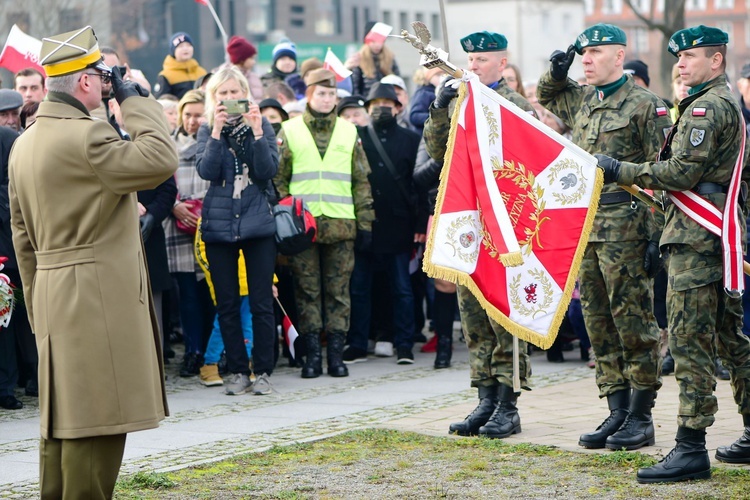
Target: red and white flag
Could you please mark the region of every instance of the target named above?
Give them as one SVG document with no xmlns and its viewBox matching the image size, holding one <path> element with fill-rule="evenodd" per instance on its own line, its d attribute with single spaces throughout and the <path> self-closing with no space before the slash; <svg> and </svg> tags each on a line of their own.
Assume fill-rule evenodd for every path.
<svg viewBox="0 0 750 500">
<path fill-rule="evenodd" d="M 514 335 L 544 348 L 552 346 L 568 306 L 595 214 L 602 185 L 602 174 L 596 167 L 596 159 L 481 83 L 475 75 L 468 74 L 462 86 L 454 115 L 433 221 L 424 258 L 424 268 L 428 275 L 468 286 L 490 316 Z"/>
<path fill-rule="evenodd" d="M 33 67 L 38 70 L 44 75 L 46 75 L 42 67 L 39 63 L 39 59 L 42 46 L 42 41 L 28 35 L 14 24 L 11 29 L 0 57 L 0 66 L 9 70 L 15 73 L 27 68 Z"/>
<path fill-rule="evenodd" d="M 352 71 L 348 70 L 337 56 L 333 52 L 329 46 L 323 64 L 324 69 L 331 70 L 336 76 L 337 82 L 340 82 L 352 75 Z"/>
<path fill-rule="evenodd" d="M 384 23 L 380 22 L 376 22 L 371 29 L 367 34 L 364 39 L 365 43 L 372 42 L 377 42 L 384 43 L 388 36 L 392 31 L 393 27 Z"/>
<path fill-rule="evenodd" d="M 288 315 L 284 315 L 282 322 L 282 326 L 284 338 L 287 345 L 292 358 L 296 360 L 295 347 L 295 341 L 299 336 L 298 332 L 292 323 Z"/>
<path fill-rule="evenodd" d="M 202 5 L 209 5 L 209 0 L 195 0 L 196 2 Z"/>
</svg>

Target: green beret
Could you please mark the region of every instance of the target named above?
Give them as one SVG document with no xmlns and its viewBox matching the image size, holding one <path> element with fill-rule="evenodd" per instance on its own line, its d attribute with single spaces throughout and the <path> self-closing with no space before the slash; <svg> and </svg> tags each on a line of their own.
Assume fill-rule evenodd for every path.
<svg viewBox="0 0 750 500">
<path fill-rule="evenodd" d="M 463 50 L 468 53 L 481 52 L 489 52 L 502 51 L 507 49 L 507 38 L 501 34 L 484 31 L 470 34 L 460 40 Z"/>
<path fill-rule="evenodd" d="M 729 41 L 729 37 L 727 33 L 717 28 L 700 25 L 678 31 L 671 36 L 668 46 L 668 51 L 676 56 L 680 51 L 696 47 L 707 46 L 715 46 L 726 45 Z"/>
<path fill-rule="evenodd" d="M 578 36 L 575 43 L 575 50 L 580 56 L 583 52 L 583 49 L 588 46 L 611 45 L 627 45 L 627 39 L 624 31 L 615 25 L 600 23 L 590 27 Z"/>
</svg>

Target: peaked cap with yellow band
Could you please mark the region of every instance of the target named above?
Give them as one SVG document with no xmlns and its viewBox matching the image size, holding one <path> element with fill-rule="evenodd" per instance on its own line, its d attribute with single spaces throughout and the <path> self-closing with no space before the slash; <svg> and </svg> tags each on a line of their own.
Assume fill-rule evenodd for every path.
<svg viewBox="0 0 750 500">
<path fill-rule="evenodd" d="M 42 47 L 40 53 L 40 62 L 49 77 L 63 76 L 81 71 L 89 66 L 105 72 L 111 72 L 110 68 L 103 63 L 102 56 L 98 44 L 97 38 L 91 25 L 80 29 L 42 39 Z"/>
</svg>

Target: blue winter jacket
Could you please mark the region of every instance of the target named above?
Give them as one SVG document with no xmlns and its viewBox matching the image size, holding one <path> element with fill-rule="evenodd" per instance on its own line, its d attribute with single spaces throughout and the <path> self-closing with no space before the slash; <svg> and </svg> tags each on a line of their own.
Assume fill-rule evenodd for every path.
<svg viewBox="0 0 750 500">
<path fill-rule="evenodd" d="M 211 131 L 206 124 L 202 125 L 197 134 L 197 170 L 200 177 L 212 182 L 203 201 L 201 229 L 203 240 L 207 243 L 229 243 L 273 235 L 275 231 L 275 223 L 267 193 L 274 191 L 270 180 L 277 174 L 278 164 L 278 154 L 275 135 L 270 123 L 263 117 L 263 138 L 256 141 L 251 130 L 244 142 L 244 158 L 241 151 L 237 151 L 238 159 L 248 165 L 251 182 L 241 193 L 241 198 L 233 199 L 235 168 L 235 159 L 230 150 L 228 138 L 223 134 L 219 141 L 211 137 Z"/>
</svg>

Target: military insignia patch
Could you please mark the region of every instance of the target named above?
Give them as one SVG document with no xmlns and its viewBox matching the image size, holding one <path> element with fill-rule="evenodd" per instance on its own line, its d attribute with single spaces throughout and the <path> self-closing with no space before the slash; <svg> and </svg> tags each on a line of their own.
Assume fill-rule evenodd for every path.
<svg viewBox="0 0 750 500">
<path fill-rule="evenodd" d="M 692 116 L 706 116 L 706 108 L 704 107 L 697 107 L 692 109 Z"/>
<path fill-rule="evenodd" d="M 697 129 L 698 128 L 693 128 L 690 133 L 690 142 L 693 146 L 697 147 L 703 142 L 705 135 L 705 130 Z"/>
<path fill-rule="evenodd" d="M 589 40 L 587 36 L 586 35 L 582 33 L 583 34 L 579 35 L 578 40 L 581 47 L 584 47 L 588 45 L 589 44 Z"/>
<path fill-rule="evenodd" d="M 657 106 L 656 111 L 657 116 L 666 116 L 667 114 L 667 108 L 665 107 L 658 107 Z"/>
<path fill-rule="evenodd" d="M 283 139 L 281 138 L 277 138 L 277 142 L 276 140 L 278 146 L 281 146 L 283 143 Z"/>
<path fill-rule="evenodd" d="M 669 48 L 675 53 L 679 52 L 679 47 L 677 43 L 672 39 L 670 39 L 669 44 Z"/>
<path fill-rule="evenodd" d="M 474 46 L 470 39 L 469 41 L 468 39 L 464 41 L 464 45 L 465 51 L 470 52 L 472 52 L 474 48 Z"/>
</svg>

